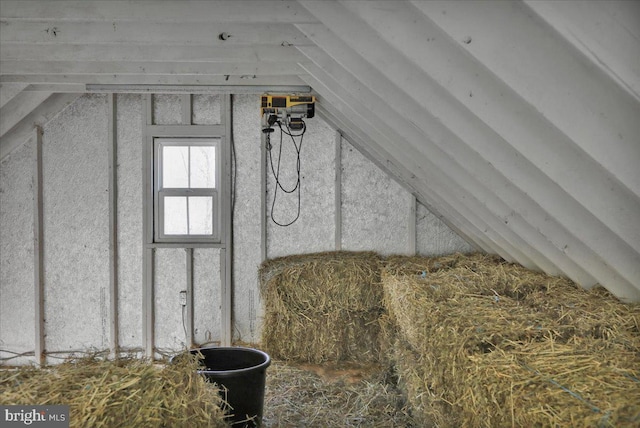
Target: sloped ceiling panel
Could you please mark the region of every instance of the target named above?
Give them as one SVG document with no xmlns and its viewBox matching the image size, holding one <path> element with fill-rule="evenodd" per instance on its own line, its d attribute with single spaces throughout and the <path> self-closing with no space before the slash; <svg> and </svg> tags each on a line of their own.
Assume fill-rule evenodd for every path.
<svg viewBox="0 0 640 428">
<path fill-rule="evenodd" d="M 0 99 L 7 118 L 2 118 L 2 129 L 25 127 L 38 103 L 65 92 L 83 92 L 88 84 L 191 85 L 310 85 L 319 98 L 318 112 L 462 236 L 477 247 L 550 274 L 563 274 L 587 288 L 599 282 L 622 299 L 640 301 L 640 34 L 640 3 L 623 1 L 316 1 L 107 2 L 0 2 Z M 7 148 L 6 137 L 0 137 L 0 148 Z"/>
<path fill-rule="evenodd" d="M 409 154 L 417 163 L 432 160 L 441 167 L 437 174 L 454 197 L 501 238 L 491 241 L 525 265 L 531 263 L 548 272 L 560 271 L 587 287 L 599 281 L 627 299 L 637 299 L 639 278 L 640 210 L 637 182 L 640 151 L 639 106 L 637 100 L 568 43 L 525 4 L 505 2 L 300 2 L 317 18 L 321 24 L 298 25 L 342 70 L 332 74 L 349 73 L 381 96 L 377 103 L 405 118 L 411 123 L 394 123 L 390 113 L 376 118 L 396 128 L 420 128 L 414 139 L 405 135 L 387 148 L 394 157 L 409 153 L 407 146 L 422 147 L 422 155 Z M 443 16 L 453 23 L 457 33 L 443 23 Z M 367 80 L 374 74 L 381 75 L 377 81 Z M 456 182 L 463 193 L 455 194 Z M 348 91 L 347 85 L 334 92 Z M 402 96 L 390 96 L 387 90 Z"/>
</svg>

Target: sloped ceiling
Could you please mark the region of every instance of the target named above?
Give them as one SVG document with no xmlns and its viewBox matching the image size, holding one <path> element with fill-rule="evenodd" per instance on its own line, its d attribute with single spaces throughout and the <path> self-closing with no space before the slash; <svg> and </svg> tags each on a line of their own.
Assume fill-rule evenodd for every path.
<svg viewBox="0 0 640 428">
<path fill-rule="evenodd" d="M 126 1 L 0 1 L 0 147 L 3 157 L 24 139 L 25 130 L 47 119 L 85 91 L 159 90 L 158 84 L 171 91 L 209 90 L 214 87 L 258 92 L 265 87 L 287 85 L 290 90 L 312 89 L 318 98 L 318 112 L 469 242 L 484 250 L 551 274 L 563 274 L 585 287 L 600 283 L 625 301 L 640 301 L 640 2 L 628 1 L 308 1 Z"/>
</svg>

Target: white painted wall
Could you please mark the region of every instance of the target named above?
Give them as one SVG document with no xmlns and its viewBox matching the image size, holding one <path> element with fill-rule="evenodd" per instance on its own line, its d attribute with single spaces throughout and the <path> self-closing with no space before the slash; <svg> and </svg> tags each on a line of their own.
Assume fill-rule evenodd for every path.
<svg viewBox="0 0 640 428">
<path fill-rule="evenodd" d="M 45 127 L 43 136 L 44 166 L 45 351 L 67 352 L 106 349 L 109 345 L 108 164 L 107 160 L 108 104 L 106 95 L 86 95 L 79 98 Z M 473 248 L 419 204 L 415 216 L 411 218 L 412 196 L 343 139 L 341 152 L 341 206 L 335 207 L 336 131 L 318 116 L 309 120 L 301 151 L 301 209 L 299 221 L 288 227 L 279 227 L 269 220 L 267 227 L 267 257 L 335 250 L 335 214 L 338 209 L 342 220 L 342 250 L 371 250 L 387 254 L 408 253 L 413 239 L 418 253 L 434 255 L 457 251 L 470 252 Z M 0 358 L 34 350 L 33 210 L 32 176 L 34 168 L 34 143 L 30 141 L 1 161 L 0 172 Z M 262 258 L 261 223 L 261 133 L 257 94 L 234 96 L 233 123 L 236 158 L 234 219 L 233 322 L 234 341 L 258 342 L 262 312 L 257 275 Z M 142 186 L 143 96 L 122 94 L 116 97 L 118 152 L 118 281 L 119 343 L 125 350 L 140 351 L 144 348 L 142 309 L 143 190 Z M 155 340 L 157 348 L 166 353 L 176 352 L 186 344 L 179 292 L 186 288 L 186 251 L 179 249 L 157 249 L 154 261 L 155 287 Z M 194 249 L 194 331 L 197 343 L 220 341 L 220 251 L 216 249 Z M 193 95 L 193 124 L 219 124 L 221 102 L 218 96 Z M 182 109 L 179 95 L 157 95 L 153 113 L 156 124 L 180 124 Z M 279 193 L 275 211 L 284 219 L 296 216 L 297 196 Z M 281 178 L 287 186 L 295 176 L 295 159 L 289 152 L 281 162 Z M 272 206 L 274 180 L 270 170 L 267 176 L 267 215 Z M 6 363 L 21 363 L 32 359 L 7 359 Z M 274 132 L 274 149 L 280 139 Z"/>
</svg>

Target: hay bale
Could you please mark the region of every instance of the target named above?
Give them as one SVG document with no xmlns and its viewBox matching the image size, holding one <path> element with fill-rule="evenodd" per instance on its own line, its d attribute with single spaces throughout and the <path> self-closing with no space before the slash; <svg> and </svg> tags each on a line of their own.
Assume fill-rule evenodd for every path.
<svg viewBox="0 0 640 428">
<path fill-rule="evenodd" d="M 266 301 L 272 297 L 288 308 L 304 311 L 316 311 L 323 312 L 339 309 L 354 311 L 367 311 L 375 307 L 380 307 L 383 292 L 380 284 L 379 263 L 381 259 L 375 252 L 326 252 L 306 255 L 289 256 L 265 261 L 260 268 L 261 291 Z"/>
<path fill-rule="evenodd" d="M 0 370 L 0 405 L 31 405 L 64 404 L 70 406 L 70 427 L 109 427 L 125 425 L 139 427 L 226 427 L 219 390 L 215 385 L 206 383 L 205 379 L 196 373 L 198 362 L 196 358 L 183 358 L 180 362 L 162 367 L 142 360 L 130 359 L 120 359 L 113 361 L 100 360 L 94 357 L 87 357 L 44 369 L 24 367 L 18 370 Z"/>
<path fill-rule="evenodd" d="M 398 386 L 406 397 L 411 416 L 418 426 L 433 427 L 454 427 L 457 419 L 452 412 L 452 406 L 445 397 L 446 388 L 434 388 L 430 382 L 432 378 L 429 371 L 432 366 L 427 360 L 430 354 L 416 352 L 408 343 L 401 338 L 396 338 L 390 355 L 392 363 L 398 379 Z"/>
<path fill-rule="evenodd" d="M 394 299 L 388 300 L 395 293 L 395 303 L 399 308 L 418 305 L 418 314 L 426 304 L 446 314 L 445 306 L 464 302 L 471 309 L 478 305 L 475 324 L 482 324 L 483 315 L 490 317 L 486 321 L 496 325 L 491 319 L 494 315 L 502 321 L 507 321 L 499 312 L 512 311 L 513 316 L 508 319 L 518 325 L 499 327 L 510 329 L 511 341 L 520 339 L 518 332 L 530 337 L 533 332 L 521 323 L 533 325 L 538 332 L 532 336 L 547 336 L 551 334 L 556 340 L 565 341 L 575 336 L 601 338 L 623 344 L 632 350 L 640 351 L 640 344 L 637 333 L 640 329 L 640 305 L 628 305 L 622 303 L 602 287 L 586 290 L 563 277 L 555 277 L 529 270 L 519 265 L 505 262 L 497 257 L 478 254 L 467 256 L 458 254 L 438 258 L 410 257 L 406 266 L 402 264 L 402 257 L 396 256 L 386 264 L 381 273 L 387 309 L 394 305 Z M 464 322 L 465 316 L 464 310 L 458 318 Z M 411 323 L 406 321 L 399 324 L 406 327 Z M 424 325 L 434 320 L 421 320 Z M 402 317 L 403 309 L 395 312 Z"/>
<path fill-rule="evenodd" d="M 261 346 L 275 358 L 299 362 L 320 363 L 327 361 L 347 361 L 376 362 L 381 356 L 378 340 L 380 329 L 378 320 L 383 310 L 379 270 L 380 256 L 371 252 L 327 252 L 306 255 L 290 256 L 266 261 L 260 268 L 261 293 L 265 306 Z"/>
<path fill-rule="evenodd" d="M 597 380 L 588 386 L 571 384 L 578 392 L 590 387 L 614 397 L 620 386 L 619 372 L 640 366 L 640 336 L 638 332 L 640 305 L 625 305 L 598 289 L 585 291 L 564 278 L 550 277 L 492 257 L 480 255 L 465 256 L 455 255 L 442 258 L 409 258 L 404 265 L 401 257 L 394 257 L 383 269 L 381 274 L 387 310 L 402 341 L 394 350 L 394 361 L 407 391 L 417 417 L 440 426 L 515 426 L 555 425 L 560 421 L 567 424 L 585 416 L 574 397 L 552 382 L 547 381 L 543 390 L 553 398 L 538 393 L 533 399 L 529 391 L 500 383 L 517 377 L 522 384 L 536 383 L 536 372 L 518 366 L 518 372 L 496 373 L 494 368 L 499 365 L 498 356 L 503 356 L 505 361 L 523 363 L 523 355 L 549 354 L 544 352 L 545 347 L 566 346 L 564 351 L 585 354 L 607 348 L 610 354 L 572 362 L 573 369 L 565 365 L 561 370 L 595 374 Z M 618 403 L 608 403 L 598 394 L 598 408 L 606 409 L 600 416 L 635 421 L 637 409 L 635 400 L 640 389 L 637 375 L 628 371 L 624 387 L 633 394 L 617 396 Z M 616 368 L 608 371 L 589 366 L 588 362 L 606 361 L 606 366 Z M 543 362 L 532 357 L 524 366 L 533 367 Z M 556 372 L 550 372 L 547 377 L 564 379 Z M 513 402 L 521 403 L 517 412 Z M 503 409 L 513 409 L 506 415 Z"/>
<path fill-rule="evenodd" d="M 556 343 L 552 338 L 543 340 L 512 344 L 507 350 L 499 348 L 490 353 L 469 355 L 468 369 L 460 374 L 460 387 L 454 407 L 461 410 L 460 418 L 466 426 L 480 427 L 513 426 L 605 426 L 628 427 L 640 425 L 640 356 L 622 347 L 600 340 L 577 338 L 569 344 Z"/>
<path fill-rule="evenodd" d="M 353 361 L 372 362 L 379 361 L 380 357 L 378 311 L 356 313 L 344 310 L 339 310 L 326 313 L 288 314 L 270 313 L 268 325 L 265 319 L 262 338 L 262 347 L 277 358 L 285 359 L 289 361 L 306 362 L 317 364 L 330 361 Z"/>
</svg>

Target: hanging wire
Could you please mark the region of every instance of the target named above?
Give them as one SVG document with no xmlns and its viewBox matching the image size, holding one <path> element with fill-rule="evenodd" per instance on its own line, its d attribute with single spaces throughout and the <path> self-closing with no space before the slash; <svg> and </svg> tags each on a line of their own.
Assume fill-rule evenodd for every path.
<svg viewBox="0 0 640 428">
<path fill-rule="evenodd" d="M 282 126 L 281 121 L 276 122 L 280 130 L 280 139 L 278 151 L 277 165 L 274 169 L 274 165 L 270 141 L 268 141 L 267 148 L 269 155 L 270 167 L 275 180 L 275 187 L 270 216 L 273 222 L 279 226 L 286 227 L 294 223 L 300 217 L 301 203 L 301 161 L 300 154 L 304 135 L 306 131 L 306 123 L 302 120 L 302 129 L 300 133 L 294 134 L 287 123 L 285 122 L 286 131 Z M 290 189 L 285 189 L 280 181 L 280 170 L 282 153 L 282 149 L 284 141 L 284 134 L 290 137 L 296 152 L 296 169 L 297 179 L 294 187 Z M 282 223 L 276 220 L 274 216 L 274 210 L 277 198 L 278 189 L 287 194 L 293 193 L 297 191 L 297 210 L 295 218 L 291 221 L 287 223 Z M 296 143 L 296 137 L 300 137 L 299 143 Z"/>
</svg>

